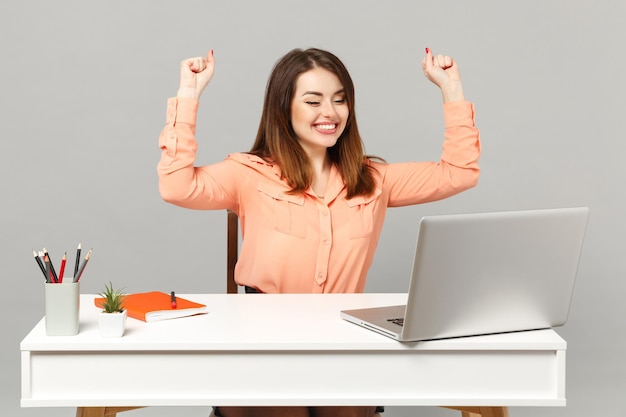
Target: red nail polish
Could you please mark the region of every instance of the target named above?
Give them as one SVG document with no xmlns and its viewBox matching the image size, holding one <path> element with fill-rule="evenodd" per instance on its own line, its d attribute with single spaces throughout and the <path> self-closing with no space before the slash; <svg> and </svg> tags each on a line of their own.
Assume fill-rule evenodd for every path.
<svg viewBox="0 0 626 417">
<path fill-rule="evenodd" d="M 426 53 L 428 54 L 430 51 L 428 47 L 426 47 L 425 50 Z"/>
<path fill-rule="evenodd" d="M 214 51 L 212 48 L 211 50 L 211 54 L 213 57 L 214 53 Z"/>
</svg>

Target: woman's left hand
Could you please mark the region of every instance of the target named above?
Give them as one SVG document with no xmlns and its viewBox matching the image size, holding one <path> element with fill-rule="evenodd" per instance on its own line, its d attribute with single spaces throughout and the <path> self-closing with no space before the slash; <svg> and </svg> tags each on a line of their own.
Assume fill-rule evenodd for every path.
<svg viewBox="0 0 626 417">
<path fill-rule="evenodd" d="M 464 98 L 461 79 L 457 63 L 452 57 L 441 55 L 433 55 L 429 48 L 426 48 L 426 55 L 422 61 L 422 68 L 424 73 L 427 78 L 441 89 L 444 102 L 453 101 L 462 101 Z"/>
</svg>

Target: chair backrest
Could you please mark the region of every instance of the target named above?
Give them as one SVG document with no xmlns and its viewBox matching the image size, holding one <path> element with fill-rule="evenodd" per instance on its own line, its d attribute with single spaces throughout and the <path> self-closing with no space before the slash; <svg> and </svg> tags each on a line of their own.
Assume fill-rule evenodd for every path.
<svg viewBox="0 0 626 417">
<path fill-rule="evenodd" d="M 235 267 L 238 257 L 238 217 L 233 211 L 227 210 L 227 265 L 226 288 L 226 293 L 231 294 L 238 293 L 238 287 L 234 279 Z"/>
</svg>

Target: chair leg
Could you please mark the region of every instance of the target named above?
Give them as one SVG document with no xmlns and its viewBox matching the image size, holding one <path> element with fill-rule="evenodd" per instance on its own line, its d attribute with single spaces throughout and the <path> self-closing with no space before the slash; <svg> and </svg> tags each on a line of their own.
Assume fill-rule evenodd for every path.
<svg viewBox="0 0 626 417">
<path fill-rule="evenodd" d="M 480 407 L 480 416 L 485 417 L 509 417 L 509 412 L 507 407 Z"/>
<path fill-rule="evenodd" d="M 128 411 L 144 407 L 78 407 L 76 411 L 76 417 L 116 417 L 118 412 Z"/>
<path fill-rule="evenodd" d="M 478 410 L 472 410 L 466 409 L 468 410 L 464 410 L 460 409 L 462 410 L 457 410 L 461 412 L 461 417 L 482 417 Z"/>
<path fill-rule="evenodd" d="M 104 417 L 105 413 L 105 407 L 78 407 L 76 411 L 76 417 Z"/>
<path fill-rule="evenodd" d="M 461 417 L 509 417 L 508 407 L 466 407 L 462 406 L 460 407 L 443 407 L 446 408 L 461 411 Z"/>
</svg>

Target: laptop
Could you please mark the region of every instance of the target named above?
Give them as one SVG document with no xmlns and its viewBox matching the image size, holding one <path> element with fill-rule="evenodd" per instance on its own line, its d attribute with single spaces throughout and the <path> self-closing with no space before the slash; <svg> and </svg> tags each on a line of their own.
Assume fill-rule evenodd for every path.
<svg viewBox="0 0 626 417">
<path fill-rule="evenodd" d="M 585 207 L 427 216 L 420 220 L 417 244 L 406 305 L 377 307 L 341 311 L 340 316 L 346 320 L 400 341 L 418 341 L 549 328 L 564 325 L 567 320 L 585 232 L 589 209 Z"/>
</svg>

